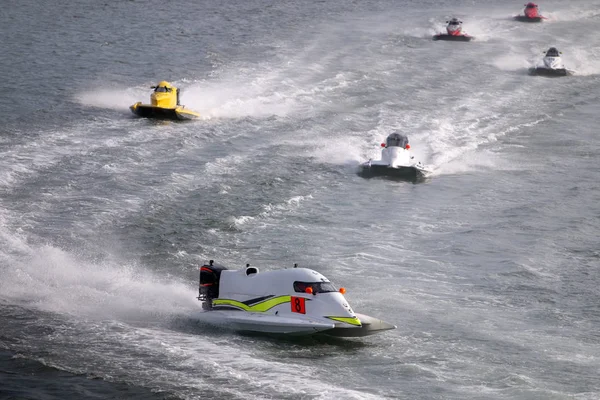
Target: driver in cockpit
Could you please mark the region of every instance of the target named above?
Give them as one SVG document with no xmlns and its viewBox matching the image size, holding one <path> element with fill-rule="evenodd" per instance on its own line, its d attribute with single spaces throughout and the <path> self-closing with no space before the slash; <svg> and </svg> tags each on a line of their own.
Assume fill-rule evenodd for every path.
<svg viewBox="0 0 600 400">
<path fill-rule="evenodd" d="M 448 34 L 455 36 L 461 33 L 462 29 L 462 21 L 461 21 L 456 18 L 453 18 L 449 21 L 447 21 L 448 24 L 446 28 L 448 32 Z"/>
<path fill-rule="evenodd" d="M 547 52 L 546 55 L 546 57 L 558 57 L 560 56 L 559 52 L 555 47 L 551 47 Z"/>
<path fill-rule="evenodd" d="M 406 149 L 408 144 L 408 139 L 406 136 L 401 134 L 397 132 L 394 132 L 387 137 L 386 142 L 386 147 L 401 147 Z"/>
<path fill-rule="evenodd" d="M 179 107 L 180 103 L 180 89 L 171 87 L 168 83 L 163 81 L 163 82 L 159 83 L 154 89 L 155 92 L 166 93 L 172 92 L 174 88 L 176 92 L 176 103 Z"/>
</svg>

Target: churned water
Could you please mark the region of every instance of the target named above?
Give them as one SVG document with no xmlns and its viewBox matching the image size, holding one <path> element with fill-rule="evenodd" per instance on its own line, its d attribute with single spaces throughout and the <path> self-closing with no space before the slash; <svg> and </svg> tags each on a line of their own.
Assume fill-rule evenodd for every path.
<svg viewBox="0 0 600 400">
<path fill-rule="evenodd" d="M 4 81 L 0 143 L 0 397 L 35 399 L 94 398 L 165 399 L 600 399 L 600 150 L 598 105 L 600 97 L 600 1 L 547 1 L 539 6 L 549 19 L 540 24 L 517 23 L 510 18 L 521 11 L 523 2 L 471 1 L 185 1 L 71 2 L 24 0 L 2 10 L 1 69 Z M 235 269 L 249 263 L 264 270 L 300 265 L 318 270 L 348 291 L 346 296 L 355 310 L 395 323 L 399 329 L 363 339 L 343 340 L 320 337 L 289 340 L 242 335 L 207 326 L 188 317 L 197 310 L 197 266 L 210 259 Z M 434 170 L 432 178 L 421 184 L 357 177 L 357 164 L 379 154 L 379 143 L 394 129 L 408 134 L 415 157 Z M 182 103 L 205 117 L 189 123 L 157 122 L 134 118 L 127 106 L 149 98 L 149 86 L 165 79 L 182 88 Z M 550 45 L 558 47 L 574 76 L 556 79 L 528 76 L 527 71 Z M 454 15 L 477 40 L 469 43 L 435 42 L 430 39 Z"/>
</svg>

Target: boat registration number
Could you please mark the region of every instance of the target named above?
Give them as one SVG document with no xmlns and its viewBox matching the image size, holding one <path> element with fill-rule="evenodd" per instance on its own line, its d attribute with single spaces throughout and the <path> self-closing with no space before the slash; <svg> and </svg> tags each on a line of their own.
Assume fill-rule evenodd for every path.
<svg viewBox="0 0 600 400">
<path fill-rule="evenodd" d="M 299 297 L 291 296 L 291 311 L 295 313 L 299 313 L 304 314 L 306 313 L 305 306 L 305 298 Z"/>
</svg>

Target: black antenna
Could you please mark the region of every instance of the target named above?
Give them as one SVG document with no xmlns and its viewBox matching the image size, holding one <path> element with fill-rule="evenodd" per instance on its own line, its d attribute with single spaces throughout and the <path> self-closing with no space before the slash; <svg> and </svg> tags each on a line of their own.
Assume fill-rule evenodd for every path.
<svg viewBox="0 0 600 400">
<path fill-rule="evenodd" d="M 213 266 L 214 260 L 209 260 L 209 265 L 212 266 Z"/>
<path fill-rule="evenodd" d="M 298 264 L 296 262 L 294 265 L 294 268 L 297 268 Z"/>
</svg>

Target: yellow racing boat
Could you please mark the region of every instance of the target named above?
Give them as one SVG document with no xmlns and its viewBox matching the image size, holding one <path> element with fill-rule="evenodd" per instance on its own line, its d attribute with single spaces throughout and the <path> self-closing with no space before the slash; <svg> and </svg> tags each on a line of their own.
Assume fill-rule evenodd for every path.
<svg viewBox="0 0 600 400">
<path fill-rule="evenodd" d="M 142 102 L 138 102 L 130 106 L 131 111 L 139 117 L 178 120 L 186 120 L 200 117 L 199 113 L 185 108 L 185 106 L 180 105 L 180 90 L 169 83 L 170 82 L 162 81 L 155 86 L 150 87 L 155 90 L 151 95 L 151 104 L 142 104 Z"/>
</svg>

